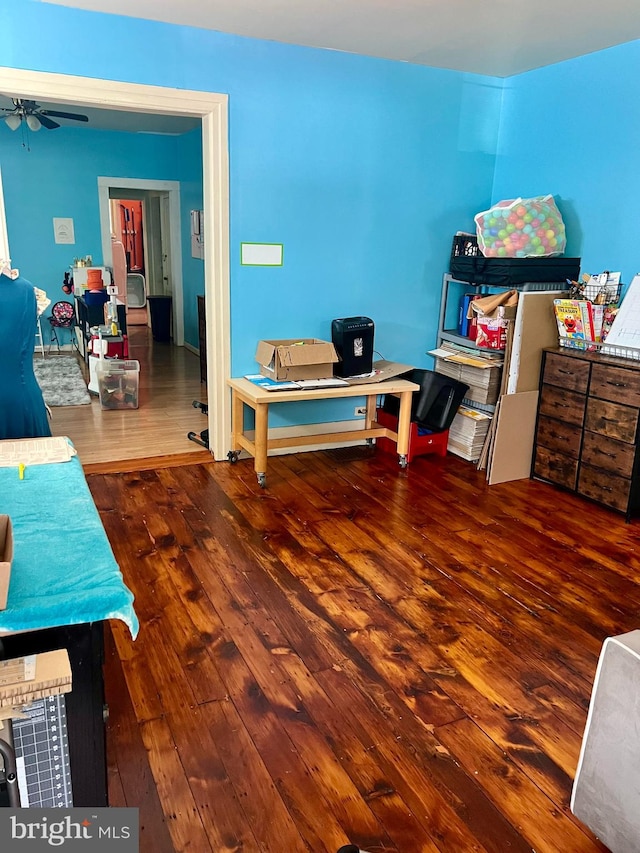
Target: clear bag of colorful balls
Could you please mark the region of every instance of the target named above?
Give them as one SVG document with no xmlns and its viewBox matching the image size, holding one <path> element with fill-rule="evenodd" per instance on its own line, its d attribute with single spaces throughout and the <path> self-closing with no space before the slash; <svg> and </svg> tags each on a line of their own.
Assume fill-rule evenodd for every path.
<svg viewBox="0 0 640 853">
<path fill-rule="evenodd" d="M 522 198 L 501 201 L 487 210 L 479 213 L 474 217 L 479 248 L 485 257 L 509 257 L 518 258 L 541 257 L 551 257 L 564 254 L 566 244 L 565 225 L 552 195 L 546 195 L 526 199 Z"/>
</svg>

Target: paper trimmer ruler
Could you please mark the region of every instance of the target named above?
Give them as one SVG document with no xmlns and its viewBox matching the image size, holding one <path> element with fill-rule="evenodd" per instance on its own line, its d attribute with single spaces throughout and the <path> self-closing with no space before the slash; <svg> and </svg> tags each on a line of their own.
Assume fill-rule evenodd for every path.
<svg viewBox="0 0 640 853">
<path fill-rule="evenodd" d="M 73 806 L 65 700 L 64 695 L 56 695 L 42 699 L 38 699 L 24 707 L 25 719 L 12 719 L 14 745 L 18 772 L 18 784 L 22 807 L 69 807 Z"/>
</svg>

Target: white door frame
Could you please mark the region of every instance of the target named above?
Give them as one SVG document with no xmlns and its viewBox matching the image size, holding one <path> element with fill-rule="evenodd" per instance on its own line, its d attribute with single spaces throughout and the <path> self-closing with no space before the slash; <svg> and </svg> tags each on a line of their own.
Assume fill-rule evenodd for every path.
<svg viewBox="0 0 640 853">
<path fill-rule="evenodd" d="M 169 193 L 170 231 L 170 251 L 173 305 L 173 329 L 174 345 L 184 346 L 183 278 L 182 273 L 182 254 L 180 220 L 180 183 L 176 181 L 169 181 L 106 177 L 98 177 L 98 188 L 103 257 L 103 265 L 112 266 L 112 255 L 109 200 L 109 188 L 162 191 Z"/>
<path fill-rule="evenodd" d="M 216 460 L 224 459 L 230 446 L 230 396 L 225 385 L 230 373 L 229 211 L 228 95 L 170 88 L 0 67 L 0 90 L 25 97 L 81 107 L 100 107 L 136 112 L 194 116 L 202 119 L 203 163 L 203 194 L 205 217 L 205 275 L 208 381 L 208 424 L 211 450 Z"/>
</svg>

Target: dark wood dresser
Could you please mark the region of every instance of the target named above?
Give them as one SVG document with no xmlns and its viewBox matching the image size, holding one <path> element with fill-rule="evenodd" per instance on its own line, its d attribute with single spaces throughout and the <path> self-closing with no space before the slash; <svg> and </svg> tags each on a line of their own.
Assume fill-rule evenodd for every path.
<svg viewBox="0 0 640 853">
<path fill-rule="evenodd" d="M 533 459 L 532 476 L 571 490 L 625 514 L 628 521 L 640 508 L 640 435 L 640 362 L 566 348 L 543 350 L 541 381 Z"/>
<path fill-rule="evenodd" d="M 200 371 L 200 381 L 206 383 L 207 379 L 207 367 L 206 344 L 206 325 L 205 302 L 205 297 L 197 295 L 198 315 L 199 345 Z"/>
</svg>

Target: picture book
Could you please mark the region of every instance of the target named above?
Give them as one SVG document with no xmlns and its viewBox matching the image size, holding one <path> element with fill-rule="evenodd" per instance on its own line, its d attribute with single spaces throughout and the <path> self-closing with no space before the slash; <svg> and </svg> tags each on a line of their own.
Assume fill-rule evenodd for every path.
<svg viewBox="0 0 640 853">
<path fill-rule="evenodd" d="M 586 342 L 583 346 L 579 341 L 591 342 L 601 342 L 602 336 L 605 306 L 594 304 L 588 300 L 558 299 L 553 302 L 560 337 L 576 341 L 573 345 L 579 348 L 590 349 Z"/>
<path fill-rule="evenodd" d="M 570 338 L 580 340 L 584 340 L 588 338 L 585 332 L 583 311 L 581 307 L 583 303 L 579 300 L 565 299 L 556 299 L 554 302 L 554 308 L 558 329 L 559 336 L 563 338 Z"/>
</svg>

